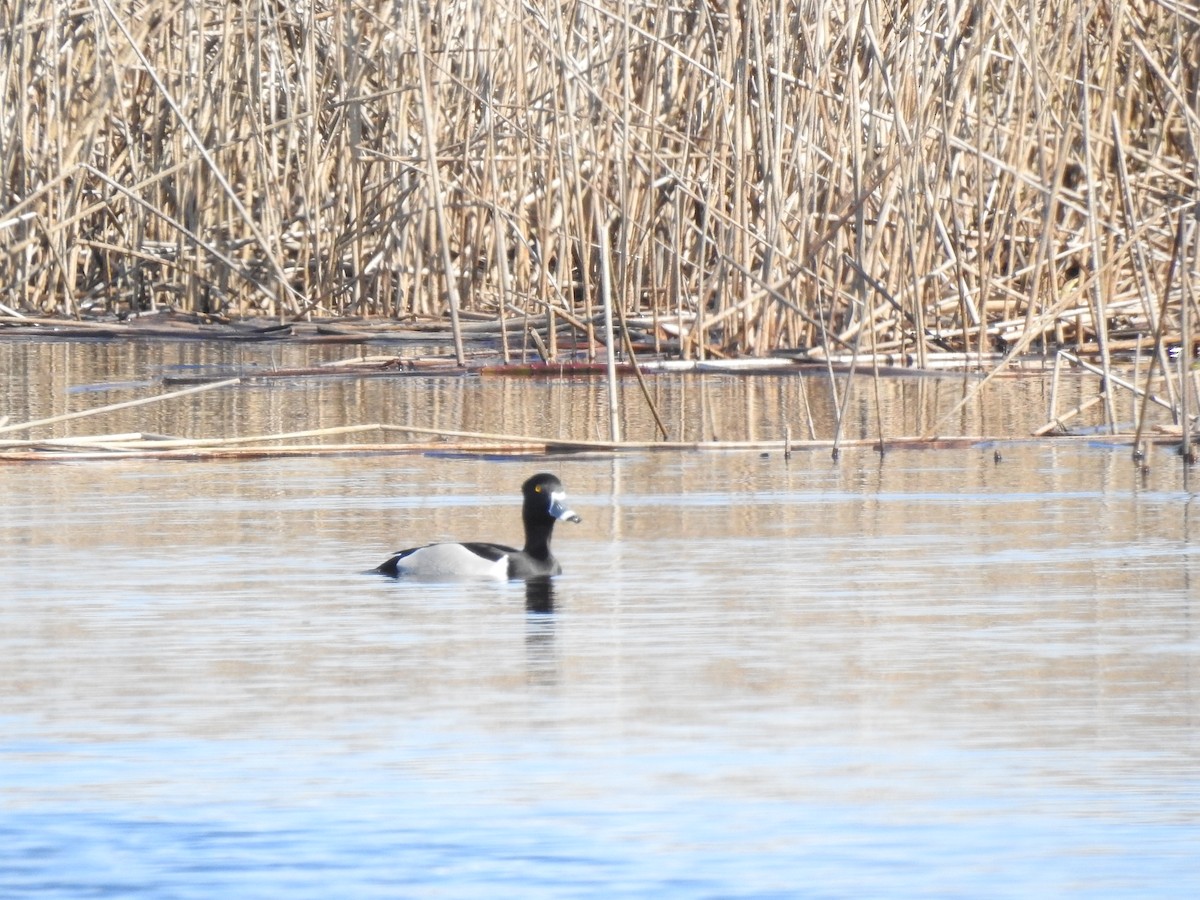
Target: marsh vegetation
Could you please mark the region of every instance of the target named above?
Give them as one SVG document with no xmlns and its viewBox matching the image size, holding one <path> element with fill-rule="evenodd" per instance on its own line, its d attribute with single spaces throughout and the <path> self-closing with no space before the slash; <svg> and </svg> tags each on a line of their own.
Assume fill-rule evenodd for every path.
<svg viewBox="0 0 1200 900">
<path fill-rule="evenodd" d="M 811 355 L 853 353 L 994 353 L 1067 344 L 1097 351 L 1177 341 L 1196 257 L 1197 147 L 1200 143 L 1200 17 L 1182 0 L 905 3 L 750 0 L 737 4 L 618 2 L 559 4 L 453 0 L 437 3 L 173 4 L 155 0 L 68 5 L 39 0 L 0 0 L 0 174 L 0 301 L 4 315 L 77 317 L 167 308 L 212 316 L 359 317 L 441 322 L 456 336 L 469 319 L 537 321 L 551 357 L 564 328 L 593 352 L 603 339 L 601 310 L 648 325 L 660 348 L 693 359 L 806 349 Z"/>
</svg>

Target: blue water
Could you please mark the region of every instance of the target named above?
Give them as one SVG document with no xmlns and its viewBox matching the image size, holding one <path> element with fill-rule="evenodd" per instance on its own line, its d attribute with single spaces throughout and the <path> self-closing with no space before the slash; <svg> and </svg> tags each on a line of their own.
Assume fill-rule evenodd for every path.
<svg viewBox="0 0 1200 900">
<path fill-rule="evenodd" d="M 987 453 L 936 451 L 827 458 L 652 453 L 618 460 L 298 459 L 237 464 L 112 463 L 0 468 L 0 723 L 0 898 L 400 897 L 1193 897 L 1200 891 L 1200 633 L 1194 496 L 1164 455 L 1147 487 L 1113 449 L 1032 445 L 1009 450 L 998 468 Z M 551 612 L 529 612 L 521 585 L 408 585 L 361 574 L 414 537 L 515 539 L 515 490 L 524 474 L 553 466 L 585 521 L 555 534 L 566 573 L 554 584 Z"/>
<path fill-rule="evenodd" d="M 1087 789 L 1045 780 L 1020 753 L 991 753 L 936 746 L 879 748 L 808 746 L 754 753 L 721 742 L 699 747 L 685 736 L 584 747 L 531 732 L 506 738 L 458 732 L 437 720 L 408 723 L 403 732 L 374 736 L 385 745 L 357 751 L 311 739 L 214 742 L 116 741 L 101 748 L 8 746 L 3 769 L 6 785 L 37 785 L 33 791 L 17 790 L 3 817 L 0 881 L 6 896 L 70 897 L 343 896 L 767 896 L 1049 896 L 1188 896 L 1196 886 L 1197 781 L 1187 778 L 1156 810 L 1137 784 Z M 1092 759 L 1063 753 L 1060 764 L 1086 778 Z"/>
<path fill-rule="evenodd" d="M 116 741 L 99 747 L 8 746 L 3 769 L 6 785 L 31 785 L 4 814 L 0 878 L 6 896 L 79 897 L 331 896 L 472 896 L 510 893 L 525 896 L 1015 896 L 1079 894 L 1094 896 L 1188 896 L 1196 886 L 1197 781 L 1186 779 L 1154 809 L 1136 784 L 1087 789 L 1047 780 L 1021 755 L 930 746 L 877 748 L 808 746 L 753 753 L 722 743 L 699 746 L 685 735 L 584 746 L 530 732 L 508 738 L 459 732 L 435 719 L 372 737 L 382 745 L 359 750 L 310 739 L 214 742 Z M 1064 753 L 1058 763 L 1085 779 L 1094 760 Z"/>
</svg>

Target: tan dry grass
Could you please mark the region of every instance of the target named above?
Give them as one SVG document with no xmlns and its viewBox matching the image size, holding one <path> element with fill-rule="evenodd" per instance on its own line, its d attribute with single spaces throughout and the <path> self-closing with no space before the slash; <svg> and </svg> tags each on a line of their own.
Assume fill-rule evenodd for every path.
<svg viewBox="0 0 1200 900">
<path fill-rule="evenodd" d="M 602 244 L 612 293 L 624 312 L 679 326 L 683 356 L 763 354 L 782 347 L 821 346 L 832 352 L 968 350 L 1107 341 L 1122 334 L 1176 329 L 1186 272 L 1196 284 L 1197 149 L 1200 145 L 1200 15 L 1185 0 L 995 0 L 901 3 L 750 0 L 734 5 L 607 0 L 564 4 L 502 0 L 273 4 L 0 0 L 0 313 L 77 315 L 164 307 L 228 315 L 425 317 L 561 315 L 597 339 Z"/>
</svg>

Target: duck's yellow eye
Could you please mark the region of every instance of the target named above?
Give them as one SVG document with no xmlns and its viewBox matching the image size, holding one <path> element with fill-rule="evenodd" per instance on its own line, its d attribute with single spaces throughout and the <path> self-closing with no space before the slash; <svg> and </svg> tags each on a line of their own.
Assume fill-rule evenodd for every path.
<svg viewBox="0 0 1200 900">
<path fill-rule="evenodd" d="M 539 492 L 538 493 L 542 492 L 542 487 L 541 485 L 537 485 L 536 487 L 535 485 L 535 492 Z"/>
</svg>

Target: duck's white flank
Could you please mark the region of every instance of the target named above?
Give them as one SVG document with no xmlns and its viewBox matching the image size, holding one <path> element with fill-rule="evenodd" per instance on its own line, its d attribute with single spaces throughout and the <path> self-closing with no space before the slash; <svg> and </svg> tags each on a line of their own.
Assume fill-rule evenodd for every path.
<svg viewBox="0 0 1200 900">
<path fill-rule="evenodd" d="M 471 579 L 476 578 L 508 580 L 508 556 L 504 555 L 496 560 L 490 560 L 478 555 L 460 543 L 436 543 L 412 551 L 397 562 L 398 574 L 424 578 L 447 579 Z"/>
</svg>

